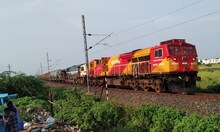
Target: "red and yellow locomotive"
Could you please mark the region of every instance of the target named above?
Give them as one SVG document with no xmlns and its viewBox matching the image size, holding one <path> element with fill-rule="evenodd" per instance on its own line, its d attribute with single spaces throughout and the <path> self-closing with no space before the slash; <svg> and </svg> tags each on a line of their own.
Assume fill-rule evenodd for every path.
<svg viewBox="0 0 220 132">
<path fill-rule="evenodd" d="M 90 80 L 90 84 L 95 86 L 99 86 L 103 85 L 104 81 L 103 77 L 107 77 L 107 84 L 110 85 L 126 87 L 128 86 L 136 90 L 141 89 L 147 91 L 151 89 L 157 92 L 169 91 L 174 92 L 182 92 L 193 93 L 196 87 L 196 83 L 198 70 L 198 65 L 197 54 L 196 50 L 195 45 L 188 43 L 183 39 L 173 39 L 167 41 L 161 42 L 160 45 L 149 48 L 135 50 L 130 52 L 118 55 L 117 56 L 105 57 L 91 61 L 89 65 Z"/>
</svg>

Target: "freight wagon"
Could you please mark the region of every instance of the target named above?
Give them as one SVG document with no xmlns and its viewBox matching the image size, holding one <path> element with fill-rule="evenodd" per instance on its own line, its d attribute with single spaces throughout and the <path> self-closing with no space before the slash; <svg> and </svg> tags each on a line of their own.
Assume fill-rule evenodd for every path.
<svg viewBox="0 0 220 132">
<path fill-rule="evenodd" d="M 61 82 L 65 82 L 66 77 L 66 73 L 65 70 L 59 69 L 58 70 L 52 71 L 49 73 L 49 80 L 52 81 Z"/>
</svg>

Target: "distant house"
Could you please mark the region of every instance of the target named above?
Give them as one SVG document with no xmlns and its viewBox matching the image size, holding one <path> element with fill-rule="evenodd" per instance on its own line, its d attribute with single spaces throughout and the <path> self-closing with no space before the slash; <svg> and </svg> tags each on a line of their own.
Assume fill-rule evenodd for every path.
<svg viewBox="0 0 220 132">
<path fill-rule="evenodd" d="M 199 60 L 199 63 L 204 64 L 215 64 L 220 63 L 220 58 L 217 58 L 213 59 L 205 59 Z"/>
<path fill-rule="evenodd" d="M 1 75 L 6 75 L 15 76 L 17 73 L 13 71 L 8 72 L 10 71 L 5 71 L 1 73 L 0 74 Z"/>
</svg>

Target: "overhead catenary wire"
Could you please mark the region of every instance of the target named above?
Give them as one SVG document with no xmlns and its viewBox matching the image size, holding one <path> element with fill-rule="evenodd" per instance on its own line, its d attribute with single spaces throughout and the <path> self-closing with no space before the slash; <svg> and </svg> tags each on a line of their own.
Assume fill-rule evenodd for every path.
<svg viewBox="0 0 220 132">
<path fill-rule="evenodd" d="M 208 14 L 195 18 L 189 20 L 181 23 L 166 27 L 167 28 L 163 28 L 152 32 L 135 38 L 125 41 L 117 43 L 114 45 L 106 45 L 109 47 L 105 48 L 104 48 L 95 52 L 89 53 L 91 56 L 91 54 L 95 54 L 100 51 L 101 51 L 118 46 L 125 44 L 129 42 L 137 40 L 150 35 L 167 30 L 171 28 L 185 24 L 198 19 L 214 14 L 220 12 L 218 11 Z M 155 18 L 145 22 L 131 27 L 114 34 L 112 33 L 107 36 L 108 37 L 113 37 L 115 36 L 126 32 L 139 27 L 151 22 L 153 22 L 167 16 L 172 14 L 176 12 L 184 9 L 191 6 L 203 1 L 205 0 L 199 0 L 194 2 L 193 2 L 183 6 L 179 8 L 169 12 L 163 15 L 159 16 Z M 94 46 L 99 44 L 101 42 L 98 42 L 88 48 L 89 49 L 90 47 L 94 47 Z M 81 58 L 83 57 L 76 56 L 71 59 L 76 58 Z M 98 36 L 104 35 L 102 34 L 94 34 Z M 80 53 L 81 52 L 77 53 L 74 55 L 79 55 Z M 92 36 L 92 34 L 87 34 L 90 36 Z"/>
<path fill-rule="evenodd" d="M 161 32 L 172 28 L 186 24 L 202 18 L 218 13 L 220 13 L 220 10 L 218 10 L 213 12 L 197 17 L 193 18 L 183 22 L 170 26 L 157 30 L 147 34 L 142 35 L 132 39 L 125 41 L 117 43 L 113 45 L 110 45 L 106 48 L 104 48 L 95 52 L 89 53 L 89 55 L 94 54 L 96 54 L 106 50 L 110 48 L 116 47 L 130 42 L 143 38 L 147 36 L 153 35 L 153 34 Z M 78 56 L 76 57 L 73 58 L 83 58 Z M 110 35 L 111 37 L 112 32 Z M 93 47 L 95 45 L 94 43 Z"/>
<path fill-rule="evenodd" d="M 112 37 L 110 36 L 114 33 L 112 32 L 113 33 L 109 34 L 105 37 L 93 45 L 88 48 L 87 50 L 88 50 L 99 44 L 103 41 L 109 37 Z"/>
<path fill-rule="evenodd" d="M 196 4 L 204 0 L 199 0 L 194 2 L 193 2 L 183 6 L 179 8 L 169 12 L 165 14 L 155 18 L 142 23 L 131 27 L 126 29 L 114 34 L 115 36 L 126 32 L 139 27 L 144 25 L 155 21 L 164 17 L 172 14 L 176 12 L 191 6 Z"/>
<path fill-rule="evenodd" d="M 193 18 L 183 22 L 170 26 L 157 30 L 147 34 L 142 35 L 132 39 L 125 41 L 117 43 L 113 45 L 111 45 L 112 47 L 105 48 L 101 50 L 100 51 L 103 51 L 110 48 L 125 44 L 129 42 L 130 42 L 143 38 L 147 36 L 149 36 L 153 34 L 167 30 L 178 26 L 183 25 L 196 20 L 212 15 L 218 13 L 220 13 L 220 10 L 218 10 L 213 12 L 197 17 Z M 97 51 L 93 53 L 90 54 L 100 53 L 99 52 L 99 51 Z"/>
<path fill-rule="evenodd" d="M 105 37 L 99 41 L 88 48 L 88 50 L 92 48 L 97 45 L 98 45 L 103 41 L 109 37 L 112 37 L 110 36 L 114 33 L 113 32 L 109 34 L 98 34 L 99 35 L 101 36 L 106 35 L 106 37 Z M 59 59 L 59 61 L 63 61 L 65 59 L 71 58 L 70 57 L 75 59 L 76 58 L 83 58 L 83 56 L 79 57 L 78 55 L 83 51 L 79 51 L 75 53 L 75 54 L 68 57 L 62 58 L 63 59 Z M 106 43 L 101 44 L 105 46 L 111 47 L 112 46 Z M 97 34 L 87 34 L 90 36 L 97 35 Z M 73 57 L 74 56 L 76 57 Z"/>
<path fill-rule="evenodd" d="M 107 35 L 106 38 L 103 39 L 105 39 L 111 36 L 112 37 L 116 36 L 120 34 L 122 34 L 133 29 L 137 28 L 146 24 L 149 23 L 153 22 L 161 18 L 165 17 L 174 13 L 181 10 L 196 4 L 202 1 L 205 1 L 203 0 L 200 0 L 193 2 L 185 5 L 179 8 L 169 12 L 163 15 L 159 16 L 155 18 L 145 22 L 131 27 L 121 31 L 117 33 L 105 34 L 86 34 L 89 36 L 100 36 Z M 88 48 L 89 49 L 90 49 L 96 45 L 97 45 L 101 42 L 98 42 Z M 82 52 L 77 52 L 79 53 L 75 53 L 73 56 L 79 55 Z M 110 45 L 102 44 L 109 47 L 113 47 Z M 64 59 L 68 58 L 70 57 L 66 57 Z M 79 57 L 75 57 L 73 58 L 77 58 Z M 73 57 L 71 56 L 70 56 L 71 58 Z M 99 40 L 102 41 L 104 40 Z M 92 54 L 94 53 L 89 53 Z M 80 58 L 82 58 L 81 56 Z"/>
<path fill-rule="evenodd" d="M 103 35 L 101 36 L 106 35 L 106 37 L 105 37 L 96 43 L 91 46 L 86 50 L 88 50 L 92 48 L 97 45 L 98 45 L 103 41 L 109 37 L 112 37 L 110 36 L 114 33 L 113 32 L 109 34 L 99 34 L 100 36 Z M 73 57 L 71 55 L 72 60 L 74 58 L 74 59 L 79 58 L 77 59 L 82 58 L 84 57 L 82 56 L 79 57 L 78 55 L 82 52 L 81 51 L 74 54 L 75 57 Z M 107 46 L 110 47 L 112 46 L 110 45 L 109 45 L 105 43 L 101 45 Z M 90 36 L 94 35 L 94 34 L 89 34 L 89 36 Z M 61 60 L 60 58 L 59 61 L 63 61 L 63 59 Z M 96 35 L 97 35 L 96 33 L 95 36 Z M 67 57 L 66 56 L 66 58 L 67 58 Z"/>
</svg>

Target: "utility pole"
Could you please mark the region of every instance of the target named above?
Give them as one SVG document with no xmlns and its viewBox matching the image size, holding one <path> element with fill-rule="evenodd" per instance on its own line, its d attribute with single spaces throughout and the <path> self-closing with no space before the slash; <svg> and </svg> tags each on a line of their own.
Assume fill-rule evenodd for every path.
<svg viewBox="0 0 220 132">
<path fill-rule="evenodd" d="M 49 60 L 50 62 L 48 53 L 46 53 L 47 57 L 47 62 L 48 68 L 49 80 L 50 82 L 50 65 Z"/>
<path fill-rule="evenodd" d="M 49 60 L 50 62 L 49 57 L 48 53 L 46 53 L 47 57 L 47 61 L 48 69 L 48 74 L 50 71 L 50 67 Z"/>
<path fill-rule="evenodd" d="M 49 99 L 51 112 L 51 116 L 54 117 L 53 106 L 52 92 L 53 91 L 49 90 L 49 96 L 48 94 Z M 48 62 L 50 62 L 48 53 L 46 53 L 47 59 L 48 70 L 49 78 L 49 82 L 50 80 L 50 63 Z M 42 68 L 42 65 L 41 66 Z"/>
<path fill-rule="evenodd" d="M 11 72 L 11 65 L 9 63 L 8 66 L 7 66 L 9 70 L 8 72 L 8 76 L 10 76 Z"/>
<path fill-rule="evenodd" d="M 41 62 L 40 64 L 40 72 L 41 76 L 43 72 L 43 67 Z"/>
<path fill-rule="evenodd" d="M 9 72 L 10 74 L 11 70 L 11 66 L 12 65 L 8 64 Z"/>
<path fill-rule="evenodd" d="M 88 54 L 87 42 L 86 35 L 85 20 L 84 15 L 82 15 L 82 25 L 83 31 L 84 45 L 85 57 L 86 63 L 87 77 L 87 94 L 91 93 L 90 92 L 89 81 L 89 69 Z"/>
</svg>

